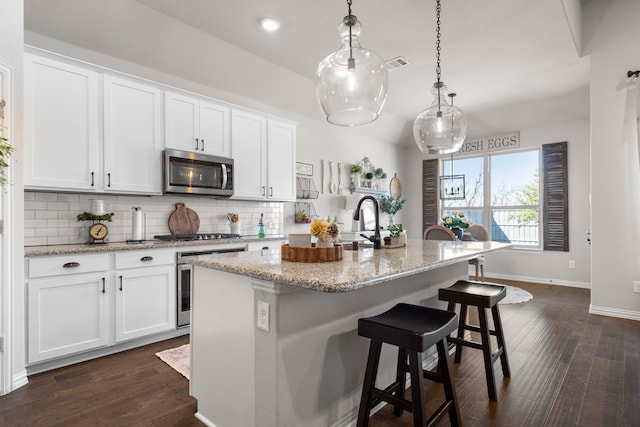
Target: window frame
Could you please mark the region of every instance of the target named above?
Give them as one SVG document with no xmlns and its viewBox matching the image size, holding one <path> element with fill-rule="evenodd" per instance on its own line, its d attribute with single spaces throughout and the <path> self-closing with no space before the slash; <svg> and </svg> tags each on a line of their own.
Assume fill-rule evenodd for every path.
<svg viewBox="0 0 640 427">
<path fill-rule="evenodd" d="M 490 236 L 492 235 L 491 220 L 493 211 L 531 209 L 536 205 L 493 205 L 491 186 L 491 159 L 496 156 L 501 156 L 526 152 L 537 152 L 538 169 L 538 200 L 537 209 L 538 217 L 537 244 L 533 245 L 529 244 L 513 244 L 512 249 L 521 250 L 542 251 L 544 246 L 543 238 L 544 234 L 543 229 L 543 196 L 544 192 L 542 174 L 543 161 L 542 152 L 542 146 L 539 147 L 531 147 L 474 155 L 459 156 L 458 160 L 476 158 L 482 158 L 483 170 L 482 184 L 483 204 L 480 206 L 459 207 L 461 206 L 447 206 L 447 203 L 454 202 L 457 200 L 439 200 L 439 210 L 441 219 L 446 213 L 455 210 L 462 210 L 468 216 L 467 212 L 476 211 L 482 211 L 482 224 L 489 224 L 487 228 Z M 440 158 L 439 168 L 444 172 L 446 163 L 452 160 L 449 158 Z"/>
</svg>

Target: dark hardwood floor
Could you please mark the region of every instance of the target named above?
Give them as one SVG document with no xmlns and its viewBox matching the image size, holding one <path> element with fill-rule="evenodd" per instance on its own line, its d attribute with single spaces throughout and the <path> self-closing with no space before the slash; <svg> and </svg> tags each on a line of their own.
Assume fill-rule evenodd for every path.
<svg viewBox="0 0 640 427">
<path fill-rule="evenodd" d="M 588 314 L 589 290 L 547 285 L 508 282 L 532 292 L 534 299 L 526 304 L 500 305 L 511 365 L 512 378 L 503 380 L 498 361 L 495 365 L 499 391 L 498 402 L 491 402 L 487 399 L 481 352 L 465 348 L 462 364 L 454 366 L 454 374 L 464 426 L 592 426 L 623 427 L 640 426 L 640 322 L 592 315 Z M 32 376 L 28 385 L 0 398 L 0 426 L 203 426 L 194 416 L 196 401 L 188 395 L 188 381 L 157 358 L 154 353 L 189 342 L 187 336 Z M 412 426 L 411 413 L 395 418 L 390 408 L 386 407 L 372 417 L 371 427 Z M 441 386 L 427 384 L 428 410 L 433 410 L 442 400 Z M 439 425 L 450 425 L 446 417 Z"/>
</svg>

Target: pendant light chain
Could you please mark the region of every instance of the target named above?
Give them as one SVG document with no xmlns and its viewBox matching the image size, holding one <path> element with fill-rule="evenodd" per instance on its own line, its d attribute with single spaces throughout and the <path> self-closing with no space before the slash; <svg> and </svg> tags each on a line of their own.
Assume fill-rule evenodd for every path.
<svg viewBox="0 0 640 427">
<path fill-rule="evenodd" d="M 437 79 L 438 103 L 438 112 L 441 117 L 441 101 L 440 103 L 441 96 L 440 89 L 442 85 L 440 79 L 441 75 L 440 56 L 441 47 L 440 46 L 440 36 L 441 38 L 440 25 L 441 24 L 440 17 L 441 7 L 440 0 L 437 0 L 436 7 L 437 17 L 436 24 L 436 50 L 437 54 L 436 56 L 437 62 L 436 69 Z"/>
<path fill-rule="evenodd" d="M 353 57 L 352 40 L 352 28 L 355 22 L 352 17 L 352 12 L 351 8 L 352 4 L 352 0 L 347 0 L 348 8 L 348 17 L 349 37 L 349 52 L 348 67 L 348 71 L 355 71 L 355 61 Z"/>
</svg>

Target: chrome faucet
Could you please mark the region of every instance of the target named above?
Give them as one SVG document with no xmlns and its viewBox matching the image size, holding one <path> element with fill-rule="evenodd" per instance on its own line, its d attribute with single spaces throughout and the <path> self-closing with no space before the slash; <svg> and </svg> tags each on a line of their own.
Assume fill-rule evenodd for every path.
<svg viewBox="0 0 640 427">
<path fill-rule="evenodd" d="M 368 237 L 362 234 L 361 235 L 366 238 L 374 244 L 374 249 L 381 249 L 381 241 L 379 221 L 379 206 L 377 200 L 373 196 L 369 195 L 364 195 L 359 201 L 357 205 L 354 213 L 353 220 L 359 221 L 360 217 L 360 210 L 362 203 L 366 200 L 370 200 L 373 202 L 375 213 L 375 229 L 374 236 L 370 236 Z"/>
</svg>

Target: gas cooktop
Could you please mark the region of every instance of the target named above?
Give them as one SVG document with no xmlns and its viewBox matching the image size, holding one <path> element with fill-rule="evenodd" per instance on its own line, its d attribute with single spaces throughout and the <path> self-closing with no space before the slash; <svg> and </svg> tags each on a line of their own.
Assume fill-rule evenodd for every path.
<svg viewBox="0 0 640 427">
<path fill-rule="evenodd" d="M 167 235 L 158 235 L 154 236 L 154 239 L 165 241 L 181 241 L 204 240 L 213 240 L 226 239 L 239 238 L 241 234 L 225 233 L 200 233 L 196 234 L 189 234 Z"/>
</svg>

